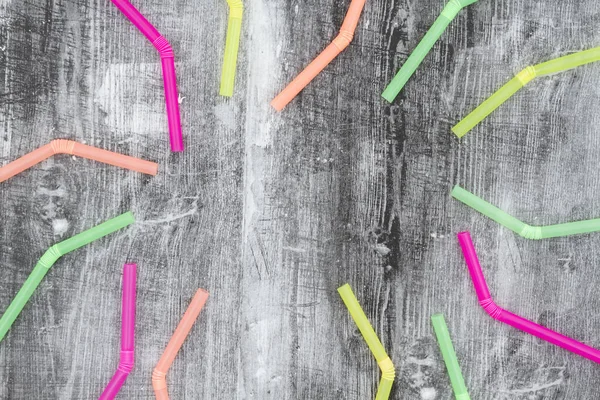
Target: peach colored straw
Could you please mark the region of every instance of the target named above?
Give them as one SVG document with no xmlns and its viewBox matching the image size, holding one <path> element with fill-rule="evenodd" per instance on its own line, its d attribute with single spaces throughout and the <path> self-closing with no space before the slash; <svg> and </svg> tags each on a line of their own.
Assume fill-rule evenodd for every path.
<svg viewBox="0 0 600 400">
<path fill-rule="evenodd" d="M 158 164 L 153 162 L 147 161 L 113 152 L 82 144 L 74 141 L 57 139 L 35 150 L 0 168 L 0 183 L 22 172 L 56 154 L 69 154 L 142 173 L 152 175 L 156 175 L 158 171 Z"/>
<path fill-rule="evenodd" d="M 344 20 L 339 34 L 327 48 L 316 58 L 278 95 L 272 100 L 271 105 L 279 112 L 298 95 L 319 73 L 349 45 L 352 40 L 366 0 L 352 0 L 346 16 Z"/>
<path fill-rule="evenodd" d="M 195 295 L 180 322 L 152 374 L 152 383 L 157 400 L 169 400 L 166 381 L 166 374 L 170 368 L 173 362 L 206 302 L 209 296 L 208 292 L 202 289 L 198 289 Z"/>
</svg>

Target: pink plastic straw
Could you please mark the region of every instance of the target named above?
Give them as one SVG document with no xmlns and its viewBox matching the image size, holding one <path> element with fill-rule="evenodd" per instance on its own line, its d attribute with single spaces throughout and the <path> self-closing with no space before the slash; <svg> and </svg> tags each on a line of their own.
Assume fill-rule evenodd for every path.
<svg viewBox="0 0 600 400">
<path fill-rule="evenodd" d="M 161 57 L 168 120 L 171 148 L 172 152 L 180 152 L 184 149 L 181 125 L 179 105 L 179 97 L 178 93 L 173 50 L 170 44 L 159 32 L 133 5 L 126 0 L 111 0 L 115 5 L 141 32 L 154 46 L 158 50 Z"/>
<path fill-rule="evenodd" d="M 98 400 L 111 400 L 116 397 L 132 369 L 134 364 L 134 346 L 136 287 L 136 264 L 125 264 L 123 270 L 122 309 L 121 343 L 120 360 L 119 365 L 113 377 Z"/>
<path fill-rule="evenodd" d="M 497 306 L 492 299 L 488 288 L 476 253 L 470 236 L 469 232 L 460 232 L 458 237 L 480 304 L 489 315 L 493 318 L 516 328 L 595 362 L 600 364 L 600 351 L 575 340 L 560 334 L 517 315 L 511 313 Z"/>
</svg>

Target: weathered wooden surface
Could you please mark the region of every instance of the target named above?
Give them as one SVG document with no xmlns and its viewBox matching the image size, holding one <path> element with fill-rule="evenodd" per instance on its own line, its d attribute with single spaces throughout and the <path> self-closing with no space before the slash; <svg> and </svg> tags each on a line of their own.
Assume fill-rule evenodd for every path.
<svg viewBox="0 0 600 400">
<path fill-rule="evenodd" d="M 152 399 L 150 372 L 198 286 L 213 294 L 167 378 L 172 399 L 373 399 L 379 377 L 376 365 L 338 296 L 335 288 L 349 281 L 398 368 L 392 399 L 453 399 L 428 318 L 435 312 L 445 313 L 473 399 L 597 399 L 598 365 L 495 322 L 479 308 L 454 235 L 458 230 L 471 230 L 496 301 L 508 309 L 597 347 L 600 342 L 597 260 L 600 234 L 534 242 L 522 239 L 448 197 L 455 182 L 529 223 L 551 223 L 599 217 L 599 65 L 590 65 L 558 76 L 536 80 L 460 142 L 449 131 L 455 122 L 526 65 L 600 44 L 600 4 L 592 0 L 484 0 L 461 13 L 392 107 L 378 96 L 443 7 L 442 0 L 368 0 L 354 43 L 279 115 L 267 104 L 336 34 L 349 2 L 247 0 L 238 77 L 234 98 L 226 101 L 217 95 L 228 6 L 222 1 L 134 1 L 172 43 L 176 51 L 187 152 L 169 155 L 159 59 L 152 47 L 108 0 L 0 0 L 0 162 L 4 164 L 54 138 L 68 138 L 160 162 L 160 174 L 153 179 L 84 160 L 58 156 L 0 185 L 0 309 L 5 309 L 46 247 L 131 208 L 139 223 L 63 258 L 52 269 L 0 347 L 0 399 L 96 399 L 118 364 L 121 267 L 126 260 L 139 263 L 139 275 L 136 365 L 119 398 Z"/>
</svg>

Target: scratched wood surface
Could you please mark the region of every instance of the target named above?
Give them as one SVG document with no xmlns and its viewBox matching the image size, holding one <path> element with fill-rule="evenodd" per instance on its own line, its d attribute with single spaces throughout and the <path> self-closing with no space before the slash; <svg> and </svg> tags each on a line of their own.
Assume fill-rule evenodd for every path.
<svg viewBox="0 0 600 400">
<path fill-rule="evenodd" d="M 138 223 L 58 260 L 0 346 L 0 399 L 95 399 L 118 365 L 122 263 L 139 263 L 136 365 L 119 398 L 152 399 L 150 373 L 197 287 L 207 288 L 212 296 L 167 377 L 172 399 L 373 399 L 379 377 L 377 366 L 335 290 L 349 281 L 397 367 L 392 399 L 453 399 L 429 320 L 433 313 L 444 312 L 473 399 L 597 399 L 600 378 L 596 364 L 495 322 L 478 306 L 454 233 L 471 230 L 493 293 L 501 306 L 598 348 L 600 325 L 597 264 L 600 235 L 595 234 L 533 242 L 517 236 L 448 197 L 453 184 L 459 184 L 528 223 L 544 225 L 600 216 L 599 64 L 534 81 L 460 142 L 450 132 L 451 126 L 522 68 L 554 57 L 600 45 L 600 4 L 593 0 L 484 0 L 462 12 L 391 107 L 378 96 L 443 7 L 443 0 L 368 0 L 353 43 L 282 113 L 273 112 L 267 103 L 336 35 L 349 2 L 247 0 L 235 97 L 228 101 L 217 96 L 228 8 L 223 0 L 134 1 L 173 44 L 177 63 L 187 150 L 182 154 L 169 154 L 159 58 L 153 48 L 108 0 L 0 0 L 0 164 L 4 164 L 56 138 L 66 138 L 160 162 L 159 176 L 149 177 L 73 157 L 57 156 L 0 185 L 0 310 L 4 310 L 47 247 L 130 209 Z"/>
</svg>

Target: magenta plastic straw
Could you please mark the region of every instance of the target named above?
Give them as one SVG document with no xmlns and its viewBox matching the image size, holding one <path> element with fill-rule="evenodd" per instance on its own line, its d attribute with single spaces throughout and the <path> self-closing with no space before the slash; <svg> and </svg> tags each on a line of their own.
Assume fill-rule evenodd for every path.
<svg viewBox="0 0 600 400">
<path fill-rule="evenodd" d="M 120 360 L 119 365 L 113 377 L 98 400 L 113 400 L 119 392 L 133 368 L 134 362 L 135 327 L 136 295 L 136 281 L 137 277 L 136 264 L 125 264 L 123 271 L 122 308 L 121 343 Z"/>
<path fill-rule="evenodd" d="M 497 306 L 492 299 L 487 285 L 472 241 L 469 232 L 460 232 L 458 237 L 480 304 L 491 317 L 520 330 L 595 362 L 600 364 L 600 351 L 584 344 L 519 316 L 511 313 Z"/>
<path fill-rule="evenodd" d="M 184 150 L 179 103 L 179 96 L 177 88 L 177 82 L 174 59 L 174 53 L 170 44 L 150 22 L 130 3 L 126 0 L 111 0 L 115 5 L 141 32 L 154 46 L 159 52 L 161 58 L 168 120 L 171 149 L 174 152 L 180 152 Z"/>
</svg>

